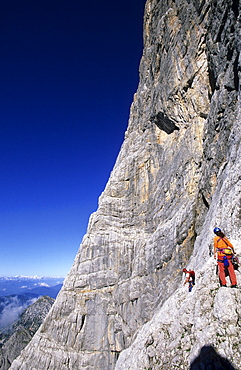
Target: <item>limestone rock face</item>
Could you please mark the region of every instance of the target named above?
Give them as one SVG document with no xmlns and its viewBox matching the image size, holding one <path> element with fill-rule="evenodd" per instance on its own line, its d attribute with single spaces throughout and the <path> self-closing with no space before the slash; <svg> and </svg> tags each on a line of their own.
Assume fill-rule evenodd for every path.
<svg viewBox="0 0 241 370">
<path fill-rule="evenodd" d="M 240 4 L 231 0 L 147 0 L 144 21 L 144 48 L 140 66 L 140 82 L 131 107 L 128 127 L 122 147 L 105 189 L 100 197 L 98 210 L 91 216 L 86 234 L 70 271 L 52 309 L 37 333 L 18 359 L 13 362 L 11 369 L 18 370 L 137 369 L 189 369 L 190 363 L 194 370 L 204 361 L 208 361 L 215 356 L 221 365 L 230 360 L 235 366 L 240 367 L 240 336 L 238 328 L 241 324 L 240 290 L 219 287 L 213 258 L 210 254 L 214 226 L 220 226 L 234 243 L 237 251 L 241 253 L 240 234 L 240 166 L 240 87 L 239 83 L 240 65 Z M 182 267 L 193 267 L 197 273 L 197 283 L 191 294 L 182 285 Z"/>
</svg>

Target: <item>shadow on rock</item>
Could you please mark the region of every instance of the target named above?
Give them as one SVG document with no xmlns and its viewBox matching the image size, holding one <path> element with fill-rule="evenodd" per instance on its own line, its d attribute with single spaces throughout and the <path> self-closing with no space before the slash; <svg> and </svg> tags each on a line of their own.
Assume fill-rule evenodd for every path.
<svg viewBox="0 0 241 370">
<path fill-rule="evenodd" d="M 218 354 L 212 346 L 208 345 L 203 347 L 202 347 L 200 351 L 199 356 L 191 363 L 190 370 L 236 370 L 232 364 L 231 365 L 230 361 Z"/>
</svg>

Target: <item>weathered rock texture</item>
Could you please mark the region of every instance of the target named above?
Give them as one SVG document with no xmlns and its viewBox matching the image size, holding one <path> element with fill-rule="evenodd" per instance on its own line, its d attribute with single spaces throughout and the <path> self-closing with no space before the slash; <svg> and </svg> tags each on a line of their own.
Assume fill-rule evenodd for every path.
<svg viewBox="0 0 241 370">
<path fill-rule="evenodd" d="M 26 347 L 44 320 L 46 316 L 54 302 L 54 299 L 48 296 L 42 296 L 35 302 L 25 309 L 18 320 L 6 331 L 4 336 L 4 332 L 1 333 L 0 365 L 0 370 L 7 370 L 11 365 L 13 361 L 20 353 L 22 349 Z"/>
<path fill-rule="evenodd" d="M 221 226 L 240 252 L 240 233 L 240 173 L 240 89 L 239 80 L 240 58 L 240 4 L 234 0 L 147 0 L 144 23 L 144 50 L 140 65 L 140 83 L 131 108 L 128 127 L 120 153 L 105 189 L 99 200 L 98 211 L 91 216 L 86 235 L 63 287 L 49 315 L 31 342 L 12 366 L 13 370 L 122 369 L 188 369 L 192 361 L 192 369 L 198 369 L 201 363 L 214 358 L 217 363 L 231 362 L 241 369 L 239 329 L 241 325 L 240 290 L 219 288 L 213 259 L 210 255 L 213 226 Z M 181 269 L 187 265 L 196 269 L 198 283 L 191 294 L 183 287 Z"/>
</svg>

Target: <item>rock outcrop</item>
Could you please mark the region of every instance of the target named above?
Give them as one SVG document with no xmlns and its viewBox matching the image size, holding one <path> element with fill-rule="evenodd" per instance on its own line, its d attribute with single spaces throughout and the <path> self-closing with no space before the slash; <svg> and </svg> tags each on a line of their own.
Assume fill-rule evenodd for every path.
<svg viewBox="0 0 241 370">
<path fill-rule="evenodd" d="M 139 369 L 199 369 L 210 361 L 236 368 L 241 367 L 239 329 L 241 325 L 240 289 L 219 288 L 211 246 L 214 226 L 222 227 L 240 254 L 240 186 L 241 182 L 240 139 L 240 4 L 234 0 L 147 0 L 144 23 L 144 50 L 140 65 L 140 82 L 131 107 L 128 127 L 123 144 L 107 185 L 99 200 L 98 210 L 90 217 L 88 229 L 72 267 L 52 309 L 41 327 L 19 358 L 13 362 L 11 369 L 16 370 Z M 191 266 L 197 272 L 197 283 L 191 294 L 182 285 L 182 267 Z"/>
<path fill-rule="evenodd" d="M 25 309 L 18 320 L 10 327 L 5 329 L 5 332 L 1 332 L 1 338 L 0 361 L 0 369 L 5 370 L 9 369 L 14 359 L 20 354 L 21 350 L 25 348 L 32 338 L 44 320 L 55 300 L 52 298 L 47 296 L 43 296 L 39 298 L 35 302 Z"/>
</svg>

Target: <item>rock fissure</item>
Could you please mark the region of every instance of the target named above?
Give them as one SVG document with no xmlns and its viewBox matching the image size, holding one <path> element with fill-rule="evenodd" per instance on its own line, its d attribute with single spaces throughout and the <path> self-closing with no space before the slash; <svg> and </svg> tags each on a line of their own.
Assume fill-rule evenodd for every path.
<svg viewBox="0 0 241 370">
<path fill-rule="evenodd" d="M 98 209 L 90 218 L 87 232 L 57 300 L 42 326 L 20 357 L 13 362 L 11 370 L 34 370 L 37 363 L 40 370 L 115 370 L 171 370 L 175 369 L 196 370 L 211 363 L 239 367 L 241 363 L 241 340 L 239 332 L 241 321 L 240 289 L 220 288 L 212 251 L 213 228 L 218 225 L 223 228 L 233 243 L 239 256 L 241 255 L 240 232 L 240 189 L 239 176 L 241 172 L 240 95 L 240 22 L 240 6 L 233 0 L 147 0 L 144 18 L 144 49 L 140 64 L 140 81 L 130 109 L 130 117 L 124 141 L 107 185 L 100 197 Z M 196 271 L 196 284 L 191 293 L 183 286 L 182 267 L 190 267 Z M 241 276 L 237 272 L 238 287 L 241 283 Z"/>
</svg>

